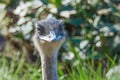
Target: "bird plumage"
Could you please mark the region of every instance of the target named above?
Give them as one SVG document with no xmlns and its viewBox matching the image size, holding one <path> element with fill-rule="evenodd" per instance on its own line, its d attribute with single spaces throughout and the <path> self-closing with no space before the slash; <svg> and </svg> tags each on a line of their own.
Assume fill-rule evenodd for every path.
<svg viewBox="0 0 120 80">
<path fill-rule="evenodd" d="M 54 18 L 48 18 L 50 19 L 45 19 L 37 22 L 35 25 L 36 29 L 35 27 L 35 33 L 33 37 L 33 41 L 36 48 L 40 54 L 42 66 L 42 79 L 45 80 L 58 80 L 57 69 L 57 60 L 58 52 L 63 43 L 64 43 L 66 36 L 63 26 L 63 22 L 62 20 L 58 20 Z"/>
</svg>

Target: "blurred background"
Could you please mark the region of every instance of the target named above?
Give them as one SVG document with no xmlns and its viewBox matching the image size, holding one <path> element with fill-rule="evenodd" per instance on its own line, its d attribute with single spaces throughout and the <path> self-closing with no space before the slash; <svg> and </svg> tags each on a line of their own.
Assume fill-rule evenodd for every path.
<svg viewBox="0 0 120 80">
<path fill-rule="evenodd" d="M 40 79 L 41 80 L 41 68 L 40 57 L 37 51 L 33 46 L 32 37 L 34 33 L 34 23 L 39 20 L 46 18 L 57 17 L 55 18 L 64 20 L 65 29 L 67 33 L 67 38 L 65 43 L 59 52 L 60 52 L 58 59 L 58 66 L 59 80 L 106 80 L 105 74 L 106 74 L 109 69 L 115 66 L 119 65 L 120 61 L 120 0 L 0 0 L 0 80 L 36 80 Z M 113 80 L 119 80 L 120 78 L 116 77 L 118 78 Z"/>
</svg>

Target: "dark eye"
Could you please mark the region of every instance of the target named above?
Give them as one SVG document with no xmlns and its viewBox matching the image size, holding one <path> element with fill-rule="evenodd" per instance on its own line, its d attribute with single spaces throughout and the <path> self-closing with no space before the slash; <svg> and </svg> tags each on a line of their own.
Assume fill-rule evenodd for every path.
<svg viewBox="0 0 120 80">
<path fill-rule="evenodd" d="M 58 31 L 62 32 L 60 31 L 63 31 L 63 25 L 59 25 L 58 30 Z"/>
<path fill-rule="evenodd" d="M 60 28 L 59 26 L 58 31 L 62 31 L 63 30 L 61 26 Z"/>
<path fill-rule="evenodd" d="M 43 27 L 40 25 L 38 25 L 36 29 L 38 34 L 43 35 L 45 35 L 45 31 L 44 27 Z"/>
</svg>

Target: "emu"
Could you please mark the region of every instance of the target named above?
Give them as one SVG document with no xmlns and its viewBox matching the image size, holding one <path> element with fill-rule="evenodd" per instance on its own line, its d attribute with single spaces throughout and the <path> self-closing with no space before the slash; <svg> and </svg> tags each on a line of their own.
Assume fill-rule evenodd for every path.
<svg viewBox="0 0 120 80">
<path fill-rule="evenodd" d="M 35 27 L 35 33 L 33 37 L 33 40 L 35 48 L 37 49 L 39 53 L 41 58 L 42 70 L 42 80 L 58 80 L 57 66 L 57 62 L 58 52 L 65 40 L 66 36 L 66 34 L 64 30 L 63 22 L 62 20 L 58 20 L 55 18 L 48 18 L 50 19 L 46 19 L 36 22 Z"/>
</svg>

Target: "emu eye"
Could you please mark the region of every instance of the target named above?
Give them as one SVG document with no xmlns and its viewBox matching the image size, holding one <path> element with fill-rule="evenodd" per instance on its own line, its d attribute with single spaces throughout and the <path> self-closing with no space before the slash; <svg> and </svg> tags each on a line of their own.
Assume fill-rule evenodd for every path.
<svg viewBox="0 0 120 80">
<path fill-rule="evenodd" d="M 40 25 L 38 25 L 36 29 L 38 34 L 41 35 L 45 35 L 45 31 L 44 27 L 43 27 Z"/>
<path fill-rule="evenodd" d="M 64 28 L 60 27 L 59 26 L 58 31 L 62 32 L 60 31 L 63 31 L 63 29 Z"/>
<path fill-rule="evenodd" d="M 58 31 L 62 32 L 60 31 L 63 31 L 63 25 L 59 25 L 58 30 Z"/>
</svg>

